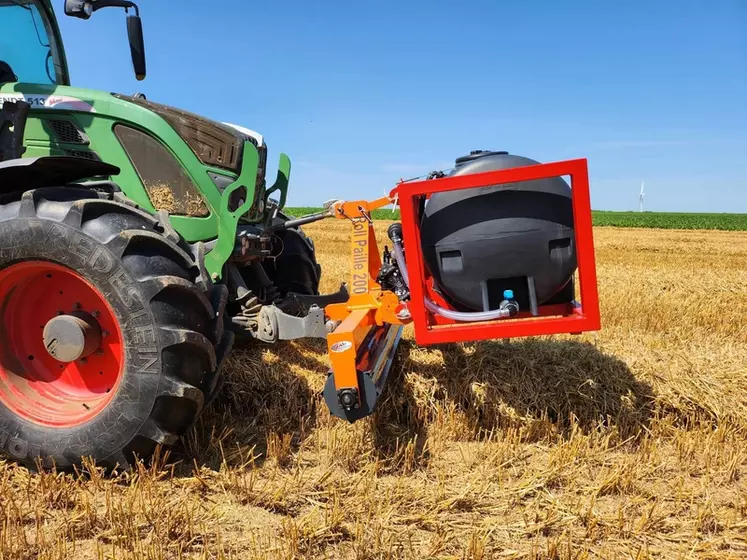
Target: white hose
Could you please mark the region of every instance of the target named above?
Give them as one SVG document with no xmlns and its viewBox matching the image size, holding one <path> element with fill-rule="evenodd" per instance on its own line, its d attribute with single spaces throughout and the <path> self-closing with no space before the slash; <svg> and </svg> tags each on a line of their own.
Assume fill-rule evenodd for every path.
<svg viewBox="0 0 747 560">
<path fill-rule="evenodd" d="M 462 312 L 446 309 L 439 306 L 427 297 L 424 297 L 424 304 L 430 311 L 455 321 L 472 322 L 486 321 L 509 317 L 511 312 L 507 309 L 499 309 L 490 311 L 476 312 Z"/>
<path fill-rule="evenodd" d="M 425 295 L 424 297 L 424 303 L 427 309 L 446 318 L 457 321 L 469 322 L 486 321 L 510 317 L 510 311 L 507 309 L 501 309 L 479 312 L 462 312 L 446 309 L 438 305 Z M 401 240 L 393 240 L 394 256 L 405 284 L 409 287 L 409 277 L 402 248 Z"/>
</svg>

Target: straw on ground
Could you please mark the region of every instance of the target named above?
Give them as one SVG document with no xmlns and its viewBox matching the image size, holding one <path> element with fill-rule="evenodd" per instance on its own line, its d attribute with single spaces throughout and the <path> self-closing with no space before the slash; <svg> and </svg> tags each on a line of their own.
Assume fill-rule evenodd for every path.
<svg viewBox="0 0 747 560">
<path fill-rule="evenodd" d="M 310 342 L 248 347 L 231 356 L 225 392 L 179 447 L 136 473 L 108 481 L 93 470 L 84 478 L 55 474 L 33 474 L 9 464 L 0 464 L 0 559 L 65 558 L 347 558 L 747 558 L 747 233 L 601 229 L 595 230 L 604 330 L 586 335 L 417 349 L 408 330 L 386 393 L 375 417 L 351 426 L 331 417 L 319 398 L 328 367 L 324 343 Z M 326 223 L 307 228 L 316 240 L 325 274 L 324 290 L 336 290 L 347 269 L 346 223 Z M 382 240 L 388 223 L 377 225 Z"/>
</svg>

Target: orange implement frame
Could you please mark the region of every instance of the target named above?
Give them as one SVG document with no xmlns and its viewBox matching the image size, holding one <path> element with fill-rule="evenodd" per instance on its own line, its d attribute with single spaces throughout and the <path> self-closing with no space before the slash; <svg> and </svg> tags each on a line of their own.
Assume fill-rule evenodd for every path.
<svg viewBox="0 0 747 560">
<path fill-rule="evenodd" d="M 600 329 L 600 319 L 587 166 L 586 160 L 578 159 L 467 175 L 400 183 L 389 196 L 373 201 L 337 202 L 330 209 L 335 218 L 349 220 L 352 228 L 350 295 L 348 302 L 328 305 L 325 310 L 328 319 L 337 325 L 327 338 L 332 369 L 324 389 L 324 398 L 333 415 L 353 421 L 371 414 L 385 382 L 404 325 L 413 323 L 416 341 L 421 345 L 567 333 L 576 333 Z M 419 208 L 422 202 L 435 193 L 556 177 L 570 175 L 573 213 L 581 302 L 573 301 L 566 304 L 539 305 L 536 314 L 523 309 L 514 317 L 488 321 L 465 322 L 446 318 L 429 311 L 425 305 L 425 297 L 443 307 L 449 307 L 435 289 L 421 252 Z M 409 298 L 403 303 L 396 294 L 380 285 L 378 279 L 382 261 L 373 226 L 372 211 L 389 205 L 397 200 L 401 206 L 401 230 L 403 234 L 405 259 L 409 275 Z"/>
<path fill-rule="evenodd" d="M 347 302 L 328 305 L 325 310 L 328 319 L 339 324 L 327 337 L 328 349 L 332 367 L 332 374 L 325 389 L 325 400 L 334 414 L 352 420 L 370 414 L 377 397 L 383 383 L 400 335 L 402 326 L 410 322 L 409 312 L 401 315 L 402 307 L 397 296 L 390 291 L 382 289 L 376 279 L 382 264 L 371 215 L 371 211 L 392 204 L 387 196 L 374 201 L 338 202 L 333 208 L 334 217 L 352 222 L 350 296 Z M 333 403 L 340 403 L 336 410 Z"/>
</svg>

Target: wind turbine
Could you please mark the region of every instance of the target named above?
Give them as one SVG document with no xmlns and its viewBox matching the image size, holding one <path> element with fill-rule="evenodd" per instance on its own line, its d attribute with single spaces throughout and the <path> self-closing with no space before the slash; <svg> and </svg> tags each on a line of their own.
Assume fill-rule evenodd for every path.
<svg viewBox="0 0 747 560">
<path fill-rule="evenodd" d="M 642 181 L 639 196 L 639 211 L 643 213 L 644 197 L 645 196 L 644 189 L 644 181 Z"/>
</svg>

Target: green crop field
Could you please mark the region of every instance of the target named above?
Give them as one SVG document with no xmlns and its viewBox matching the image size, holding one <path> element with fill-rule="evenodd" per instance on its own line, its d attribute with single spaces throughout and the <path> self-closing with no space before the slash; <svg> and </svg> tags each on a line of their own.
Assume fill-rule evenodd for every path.
<svg viewBox="0 0 747 560">
<path fill-rule="evenodd" d="M 688 213 L 648 212 L 631 212 L 593 211 L 594 226 L 671 229 L 747 231 L 747 214 Z M 388 209 L 374 211 L 373 218 L 381 220 L 394 220 L 399 219 L 399 211 Z M 304 207 L 295 207 L 284 210 L 289 214 L 296 217 L 320 211 L 322 208 Z"/>
<path fill-rule="evenodd" d="M 747 229 L 747 214 L 686 213 L 644 212 L 625 212 L 595 211 L 593 215 L 594 225 L 601 226 L 624 227 L 635 227 L 669 229 L 692 229 L 742 231 Z"/>
</svg>

